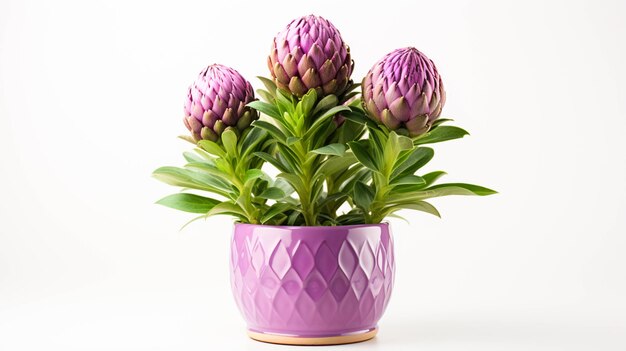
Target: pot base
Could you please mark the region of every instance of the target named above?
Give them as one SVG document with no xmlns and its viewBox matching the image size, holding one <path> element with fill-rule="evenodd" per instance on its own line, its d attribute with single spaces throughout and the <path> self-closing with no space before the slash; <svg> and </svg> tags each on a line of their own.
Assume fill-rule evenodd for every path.
<svg viewBox="0 0 626 351">
<path fill-rule="evenodd" d="M 378 329 L 377 327 L 370 330 L 345 335 L 318 337 L 303 337 L 282 335 L 263 333 L 248 330 L 247 334 L 251 338 L 258 341 L 276 344 L 293 345 L 333 345 L 354 343 L 361 342 L 371 339 L 377 334 Z"/>
</svg>

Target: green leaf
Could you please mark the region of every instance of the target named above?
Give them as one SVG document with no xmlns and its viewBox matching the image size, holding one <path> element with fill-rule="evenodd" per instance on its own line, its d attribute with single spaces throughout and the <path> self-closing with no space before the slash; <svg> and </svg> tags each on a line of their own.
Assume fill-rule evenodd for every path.
<svg viewBox="0 0 626 351">
<path fill-rule="evenodd" d="M 183 156 L 187 162 L 191 162 L 202 163 L 206 162 L 206 159 L 196 153 L 187 151 L 183 153 Z"/>
<path fill-rule="evenodd" d="M 350 142 L 349 145 L 352 152 L 360 163 L 371 170 L 378 171 L 377 167 L 374 160 L 365 146 L 360 142 Z M 367 141 L 362 141 L 365 142 Z"/>
<path fill-rule="evenodd" d="M 296 108 L 297 113 L 298 113 L 305 116 L 309 114 L 312 108 L 314 107 L 317 100 L 317 94 L 315 90 L 316 89 L 310 89 L 302 98 L 300 102 L 297 105 L 297 110 Z"/>
<path fill-rule="evenodd" d="M 273 182 L 273 187 L 276 187 L 282 190 L 286 195 L 286 196 L 292 194 L 294 191 L 293 187 L 284 179 L 282 178 L 278 178 Z"/>
<path fill-rule="evenodd" d="M 222 147 L 218 144 L 212 141 L 208 140 L 201 140 L 198 142 L 198 146 L 199 146 L 208 153 L 221 158 L 225 158 L 226 157 L 226 153 Z"/>
<path fill-rule="evenodd" d="M 274 95 L 266 90 L 261 89 L 257 89 L 256 92 L 265 102 L 270 102 L 270 103 L 274 101 Z"/>
<path fill-rule="evenodd" d="M 306 132 L 304 138 L 307 139 L 312 135 L 325 123 L 331 118 L 338 113 L 344 111 L 350 111 L 349 107 L 345 106 L 335 106 L 327 111 L 319 117 L 316 118 L 316 119 Z"/>
<path fill-rule="evenodd" d="M 184 230 L 187 226 L 196 221 L 200 219 L 205 219 L 206 221 L 207 215 L 205 214 L 198 216 L 190 220 L 183 225 L 179 230 L 180 231 Z"/>
<path fill-rule="evenodd" d="M 355 110 L 354 106 L 350 112 L 344 112 L 340 115 L 346 119 L 358 124 L 368 126 L 374 128 L 378 127 L 377 126 L 376 122 L 367 117 L 364 113 L 359 110 Z"/>
<path fill-rule="evenodd" d="M 296 224 L 299 218 L 302 222 L 303 221 L 302 216 L 300 211 L 296 209 L 294 209 L 288 217 L 287 224 L 291 226 Z"/>
<path fill-rule="evenodd" d="M 429 132 L 421 136 L 414 140 L 414 144 L 417 145 L 429 144 L 441 142 L 449 140 L 457 139 L 469 134 L 468 132 L 461 128 L 453 126 L 439 126 L 433 129 Z"/>
<path fill-rule="evenodd" d="M 267 91 L 273 94 L 276 90 L 276 85 L 272 80 L 261 76 L 257 76 L 257 77 L 264 85 Z"/>
<path fill-rule="evenodd" d="M 441 177 L 447 173 L 443 171 L 435 171 L 424 175 L 422 177 L 425 181 L 425 185 L 428 186 L 432 185 L 435 182 Z"/>
<path fill-rule="evenodd" d="M 284 214 L 287 210 L 293 209 L 293 205 L 284 203 L 276 203 L 270 207 L 263 215 L 261 218 L 261 223 L 265 224 L 267 222 L 276 216 L 280 214 Z"/>
<path fill-rule="evenodd" d="M 321 177 L 327 177 L 332 175 L 338 172 L 346 169 L 356 162 L 355 156 L 350 154 L 345 154 L 344 156 L 338 157 L 333 157 L 328 159 L 324 161 L 320 167 L 315 171 L 314 178 Z"/>
<path fill-rule="evenodd" d="M 245 219 L 247 219 L 247 216 L 245 212 L 242 208 L 235 204 L 230 202 L 221 202 L 213 207 L 207 214 L 207 218 L 208 216 L 221 215 L 219 214 L 231 215 Z"/>
<path fill-rule="evenodd" d="M 186 193 L 179 193 L 166 196 L 155 203 L 175 209 L 192 213 L 206 213 L 219 203 L 221 203 L 221 201 L 192 194 Z"/>
<path fill-rule="evenodd" d="M 411 203 L 404 203 L 395 205 L 387 209 L 388 213 L 392 213 L 398 210 L 403 209 L 407 209 L 425 212 L 436 216 L 442 218 L 439 212 L 434 206 L 429 203 L 425 201 L 418 201 Z"/>
<path fill-rule="evenodd" d="M 267 133 L 265 130 L 252 126 L 243 136 L 243 140 L 240 144 L 240 152 L 243 158 L 252 151 L 260 144 L 265 140 Z"/>
<path fill-rule="evenodd" d="M 296 175 L 291 173 L 287 173 L 286 172 L 278 174 L 278 177 L 285 179 L 292 187 L 298 194 L 303 194 L 306 189 L 306 188 L 302 182 L 302 180 Z"/>
<path fill-rule="evenodd" d="M 497 194 L 497 192 L 491 189 L 484 187 L 476 185 L 464 183 L 442 183 L 444 184 L 435 185 L 424 190 L 430 191 L 435 190 L 445 190 L 450 192 L 449 196 L 450 195 L 472 195 L 485 196 L 495 194 Z"/>
<path fill-rule="evenodd" d="M 344 144 L 334 143 L 336 144 L 330 144 L 320 148 L 311 151 L 312 153 L 326 155 L 343 156 L 346 150 L 346 148 Z"/>
<path fill-rule="evenodd" d="M 419 147 L 411 151 L 405 159 L 401 157 L 395 165 L 391 177 L 392 181 L 396 178 L 401 177 L 407 175 L 412 175 L 418 170 L 429 162 L 433 158 L 434 154 L 434 150 L 430 148 L 426 147 Z"/>
<path fill-rule="evenodd" d="M 399 135 L 397 135 L 397 142 L 400 150 L 403 151 L 410 150 L 414 147 L 413 143 L 411 139 L 405 136 Z"/>
<path fill-rule="evenodd" d="M 278 148 L 277 156 L 281 162 L 284 166 L 290 168 L 290 173 L 294 173 L 300 171 L 301 167 L 298 156 L 295 154 L 294 149 L 286 145 L 282 144 L 277 144 L 277 150 Z"/>
<path fill-rule="evenodd" d="M 257 196 L 258 197 L 266 199 L 276 200 L 280 200 L 286 197 L 286 196 L 285 192 L 281 189 L 277 187 L 270 187 L 266 189 L 263 192 Z"/>
<path fill-rule="evenodd" d="M 280 106 L 283 110 L 291 114 L 292 113 L 294 112 L 294 102 L 291 93 L 283 90 L 279 88 L 279 89 L 274 90 L 276 91 L 275 97 L 276 95 L 276 104 Z"/>
<path fill-rule="evenodd" d="M 302 139 L 298 137 L 291 136 L 286 139 L 286 143 L 289 147 L 290 146 L 296 143 Z"/>
<path fill-rule="evenodd" d="M 254 155 L 271 164 L 275 167 L 280 171 L 285 173 L 289 173 L 289 169 L 284 166 L 281 162 L 269 154 L 265 152 L 255 152 Z"/>
<path fill-rule="evenodd" d="M 211 176 L 176 167 L 161 167 L 153 172 L 154 177 L 159 180 L 170 185 L 193 189 L 204 190 L 212 192 L 228 197 L 233 191 L 232 187 L 223 181 Z"/>
<path fill-rule="evenodd" d="M 260 120 L 256 120 L 253 124 L 253 126 L 260 128 L 266 131 L 272 136 L 279 141 L 283 143 L 287 142 L 286 141 L 286 137 L 284 133 L 277 127 L 271 123 L 264 121 Z"/>
<path fill-rule="evenodd" d="M 192 162 L 185 165 L 185 168 L 191 170 L 195 171 L 199 171 L 199 174 L 203 173 L 220 178 L 226 182 L 230 183 L 232 177 L 228 173 L 222 170 L 211 164 L 205 163 Z"/>
<path fill-rule="evenodd" d="M 364 210 L 368 210 L 375 196 L 374 190 L 368 185 L 363 182 L 359 181 L 355 185 L 353 198 L 356 205 L 364 209 Z"/>
<path fill-rule="evenodd" d="M 331 94 L 326 96 L 319 101 L 315 107 L 312 114 L 315 115 L 322 111 L 326 110 L 332 107 L 337 105 L 338 101 L 337 97 L 336 96 Z"/>
<path fill-rule="evenodd" d="M 391 182 L 391 184 L 395 186 L 400 185 L 422 185 L 426 183 L 425 179 L 419 176 L 415 175 L 409 175 L 398 178 Z"/>
<path fill-rule="evenodd" d="M 442 124 L 447 122 L 454 121 L 453 119 L 452 119 L 441 118 L 436 120 L 432 123 L 431 130 L 436 128 L 438 126 Z"/>
<path fill-rule="evenodd" d="M 230 129 L 226 129 L 221 135 L 221 139 L 225 149 L 229 156 L 233 158 L 237 158 L 237 137 L 236 133 L 232 130 Z"/>
<path fill-rule="evenodd" d="M 247 106 L 252 108 L 265 114 L 272 118 L 281 119 L 282 117 L 280 113 L 277 108 L 273 105 L 268 103 L 256 100 L 251 102 L 247 104 Z"/>
<path fill-rule="evenodd" d="M 246 171 L 244 178 L 244 183 L 247 183 L 254 180 L 265 176 L 264 172 L 259 169 L 250 169 Z"/>
<path fill-rule="evenodd" d="M 418 190 L 411 192 L 392 194 L 385 199 L 390 203 L 401 202 L 412 202 L 431 198 L 455 195 L 469 196 L 474 195 L 484 196 L 497 193 L 493 190 L 476 185 L 461 183 L 444 183 L 427 188 L 422 190 Z"/>
</svg>

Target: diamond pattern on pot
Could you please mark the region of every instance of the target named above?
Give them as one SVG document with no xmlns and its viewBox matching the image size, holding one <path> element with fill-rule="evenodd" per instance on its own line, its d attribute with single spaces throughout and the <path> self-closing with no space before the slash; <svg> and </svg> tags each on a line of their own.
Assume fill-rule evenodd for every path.
<svg viewBox="0 0 626 351">
<path fill-rule="evenodd" d="M 388 303 L 392 288 L 395 271 L 391 236 L 386 225 L 335 227 L 302 227 L 291 229 L 240 224 L 236 226 L 231 249 L 231 285 L 236 302 L 251 330 L 292 335 L 331 335 L 373 328 L 381 317 Z"/>
</svg>

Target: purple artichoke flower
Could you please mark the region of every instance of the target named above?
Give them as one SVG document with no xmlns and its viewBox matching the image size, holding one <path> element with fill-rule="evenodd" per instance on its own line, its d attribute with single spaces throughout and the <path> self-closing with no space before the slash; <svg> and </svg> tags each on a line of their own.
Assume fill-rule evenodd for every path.
<svg viewBox="0 0 626 351">
<path fill-rule="evenodd" d="M 420 135 L 428 131 L 434 121 L 438 118 L 445 103 L 446 96 L 441 78 L 433 62 L 422 53 L 413 47 L 394 50 L 375 64 L 365 77 L 362 83 L 362 92 L 363 106 L 373 120 L 383 124 L 392 130 L 405 128 L 412 137 Z"/>
<path fill-rule="evenodd" d="M 204 69 L 193 84 L 189 88 L 184 108 L 185 112 L 184 123 L 195 141 L 204 140 L 218 141 L 223 131 L 230 126 L 242 132 L 258 117 L 257 111 L 245 106 L 255 99 L 252 86 L 239 72 L 226 66 L 218 64 L 213 64 Z"/>
<path fill-rule="evenodd" d="M 351 59 L 349 48 L 343 41 L 339 32 L 332 23 L 321 17 L 310 15 L 291 21 L 284 30 L 277 34 L 273 42 L 271 52 L 268 58 L 268 67 L 277 86 L 299 97 L 303 96 L 310 89 L 316 89 L 319 95 L 342 94 L 351 83 L 350 78 L 354 65 Z"/>
</svg>

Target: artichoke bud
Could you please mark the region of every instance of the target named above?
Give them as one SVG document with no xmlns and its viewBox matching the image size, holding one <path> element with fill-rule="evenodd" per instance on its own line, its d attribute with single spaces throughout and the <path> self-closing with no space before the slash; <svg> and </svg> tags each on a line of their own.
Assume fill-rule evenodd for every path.
<svg viewBox="0 0 626 351">
<path fill-rule="evenodd" d="M 204 69 L 193 84 L 188 88 L 187 99 L 184 108 L 185 112 L 184 125 L 191 133 L 192 138 L 197 141 L 203 140 L 219 141 L 220 134 L 228 127 L 238 128 L 240 132 L 249 127 L 252 121 L 258 118 L 257 112 L 245 106 L 255 99 L 253 90 L 251 85 L 240 73 L 233 69 L 219 64 L 213 64 Z"/>
<path fill-rule="evenodd" d="M 273 79 L 279 88 L 287 90 L 300 98 L 311 89 L 315 89 L 320 94 L 320 98 L 330 94 L 341 95 L 348 86 L 349 79 L 353 69 L 353 62 L 351 58 L 349 48 L 344 42 L 339 32 L 332 23 L 321 17 L 311 15 L 292 20 L 283 31 L 279 32 L 274 39 L 268 60 L 268 66 Z"/>
<path fill-rule="evenodd" d="M 446 96 L 442 80 L 432 60 L 414 48 L 401 48 L 393 51 L 385 56 L 373 66 L 363 80 L 362 85 L 362 104 L 369 117 L 373 120 L 393 130 L 406 129 L 412 138 L 427 133 L 433 123 L 440 115 L 445 102 Z"/>
</svg>

